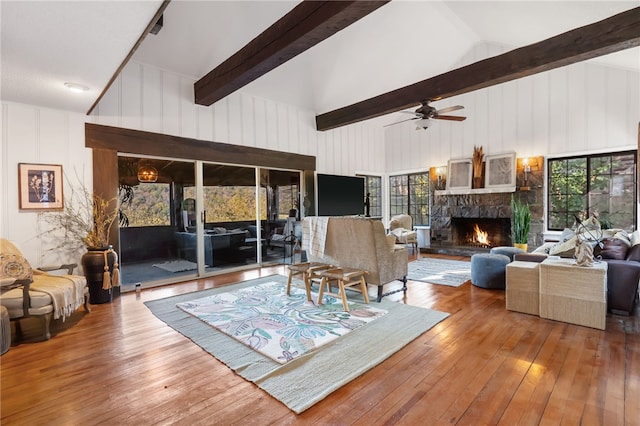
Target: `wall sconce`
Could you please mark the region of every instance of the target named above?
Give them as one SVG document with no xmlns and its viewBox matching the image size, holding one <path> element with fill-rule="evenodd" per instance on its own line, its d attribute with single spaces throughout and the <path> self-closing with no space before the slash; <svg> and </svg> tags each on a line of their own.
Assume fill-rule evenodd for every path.
<svg viewBox="0 0 640 426">
<path fill-rule="evenodd" d="M 530 188 L 528 184 L 528 175 L 531 171 L 531 168 L 529 164 L 529 159 L 527 158 L 523 158 L 522 162 L 523 166 L 524 182 L 523 186 L 519 189 L 524 190 L 529 190 Z"/>
<path fill-rule="evenodd" d="M 441 190 L 445 189 L 446 183 L 446 167 L 441 166 L 436 168 L 437 181 L 436 182 L 436 188 L 437 190 Z"/>
<path fill-rule="evenodd" d="M 157 169 L 151 166 L 143 165 L 138 168 L 137 176 L 140 183 L 153 183 L 157 181 L 158 177 L 158 173 Z"/>
</svg>

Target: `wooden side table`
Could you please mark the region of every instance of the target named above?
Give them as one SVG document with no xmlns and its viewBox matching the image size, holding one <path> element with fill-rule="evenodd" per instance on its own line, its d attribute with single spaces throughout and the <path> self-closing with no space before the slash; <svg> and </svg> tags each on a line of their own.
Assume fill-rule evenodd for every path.
<svg viewBox="0 0 640 426">
<path fill-rule="evenodd" d="M 506 267 L 506 291 L 505 295 L 506 303 L 506 309 L 519 312 L 535 315 L 539 315 L 539 299 L 540 294 L 539 285 L 539 270 L 540 264 L 536 262 L 518 261 L 510 262 Z"/>
<path fill-rule="evenodd" d="M 540 264 L 540 317 L 604 330 L 606 326 L 607 262 L 594 263 L 591 267 L 577 266 L 574 259 L 547 259 Z"/>
</svg>

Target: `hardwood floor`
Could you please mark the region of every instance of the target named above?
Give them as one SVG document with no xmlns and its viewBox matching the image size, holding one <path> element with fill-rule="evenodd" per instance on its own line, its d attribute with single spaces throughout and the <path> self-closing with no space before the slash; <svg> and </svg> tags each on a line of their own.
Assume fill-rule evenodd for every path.
<svg viewBox="0 0 640 426">
<path fill-rule="evenodd" d="M 141 302 L 277 273 L 284 274 L 284 266 L 275 266 L 252 271 L 236 273 L 125 294 L 107 305 L 92 305 L 92 312 L 86 315 L 81 308 L 63 323 L 56 320 L 52 328 L 54 335 L 50 341 L 17 344 L 1 357 L 1 424 L 26 424 L 103 424 L 116 425 L 179 424 L 198 425 L 257 424 L 379 425 L 406 424 L 514 425 L 561 424 L 640 425 L 640 312 L 630 317 L 608 315 L 606 331 L 571 325 L 505 310 L 504 291 L 479 289 L 468 283 L 456 288 L 409 281 L 406 299 L 401 293 L 388 297 L 399 302 L 448 312 L 452 315 L 375 368 L 346 385 L 298 416 L 253 384 L 241 378 L 206 352 L 153 316 Z M 35 331 L 25 320 L 24 331 Z"/>
</svg>

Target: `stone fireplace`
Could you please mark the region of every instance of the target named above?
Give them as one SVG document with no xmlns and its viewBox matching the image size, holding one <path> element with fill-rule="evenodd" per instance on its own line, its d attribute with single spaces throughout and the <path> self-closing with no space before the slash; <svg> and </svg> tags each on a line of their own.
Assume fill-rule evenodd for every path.
<svg viewBox="0 0 640 426">
<path fill-rule="evenodd" d="M 543 204 L 544 158 L 540 157 L 529 157 L 530 171 L 527 176 L 528 180 L 524 180 L 522 159 L 517 159 L 516 172 L 516 185 L 512 189 L 474 188 L 462 190 L 446 190 L 443 184 L 438 180 L 435 166 L 431 172 L 430 247 L 421 249 L 428 253 L 438 253 L 468 256 L 478 252 L 489 251 L 491 247 L 513 245 L 511 225 L 511 202 L 512 196 L 529 205 L 532 214 L 531 229 L 529 236 L 529 247 L 536 248 L 543 242 Z M 487 233 L 488 243 L 479 242 L 473 238 L 476 223 L 482 231 Z"/>
</svg>

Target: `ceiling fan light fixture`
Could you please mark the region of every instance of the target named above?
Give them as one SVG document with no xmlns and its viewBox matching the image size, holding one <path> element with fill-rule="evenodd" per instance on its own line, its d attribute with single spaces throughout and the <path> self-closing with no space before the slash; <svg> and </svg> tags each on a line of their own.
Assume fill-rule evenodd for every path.
<svg viewBox="0 0 640 426">
<path fill-rule="evenodd" d="M 432 119 L 428 118 L 423 118 L 416 121 L 416 123 L 417 127 L 416 130 L 424 129 L 425 130 L 430 127 L 433 121 Z"/>
<path fill-rule="evenodd" d="M 157 181 L 158 177 L 158 173 L 157 169 L 151 166 L 140 166 L 137 175 L 139 182 L 144 183 L 153 183 Z"/>
</svg>

